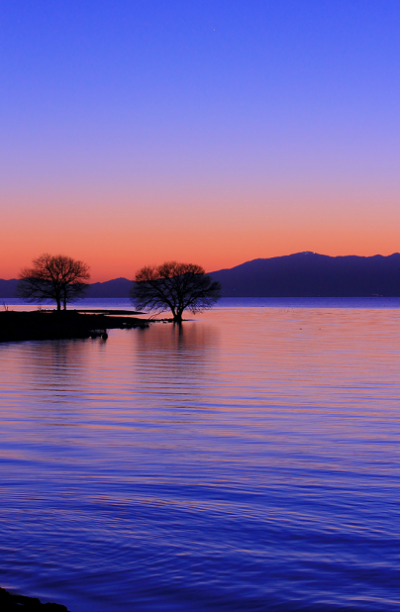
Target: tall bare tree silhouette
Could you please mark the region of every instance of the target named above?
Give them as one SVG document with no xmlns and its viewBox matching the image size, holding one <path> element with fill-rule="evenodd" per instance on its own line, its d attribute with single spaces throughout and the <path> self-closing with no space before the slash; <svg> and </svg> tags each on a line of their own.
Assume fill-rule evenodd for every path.
<svg viewBox="0 0 400 612">
<path fill-rule="evenodd" d="M 65 311 L 68 303 L 83 296 L 88 286 L 87 282 L 90 278 L 89 267 L 86 263 L 61 255 L 53 256 L 46 253 L 32 261 L 33 266 L 22 270 L 20 274 L 16 292 L 16 296 L 30 302 L 41 301 L 52 301 L 56 302 L 57 310 L 61 310 L 62 305 Z"/>
<path fill-rule="evenodd" d="M 171 261 L 158 266 L 150 267 L 144 267 L 135 275 L 135 281 L 130 294 L 135 307 L 140 310 L 150 309 L 159 312 L 171 310 L 175 322 L 181 323 L 184 310 L 188 310 L 193 313 L 201 312 L 212 307 L 220 296 L 221 286 L 219 282 L 213 281 L 200 265 L 188 264 Z"/>
</svg>

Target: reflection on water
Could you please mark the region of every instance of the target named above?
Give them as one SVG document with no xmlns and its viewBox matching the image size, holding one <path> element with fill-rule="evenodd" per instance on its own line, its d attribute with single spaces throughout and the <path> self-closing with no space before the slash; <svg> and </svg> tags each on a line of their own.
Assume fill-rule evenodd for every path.
<svg viewBox="0 0 400 612">
<path fill-rule="evenodd" d="M 165 610 L 178 611 L 233 610 L 395 610 L 399 609 L 400 491 L 399 461 L 400 421 L 400 309 L 287 308 L 283 303 L 280 308 L 222 307 L 180 327 L 160 323 L 144 330 L 113 330 L 107 340 L 28 342 L 0 346 L 0 494 L 0 584 L 40 597 L 64 602 L 72 611 Z"/>
<path fill-rule="evenodd" d="M 171 400 L 174 405 L 187 406 L 187 400 L 188 396 L 202 395 L 210 360 L 214 359 L 218 350 L 219 329 L 215 326 L 201 325 L 195 322 L 188 322 L 182 325 L 173 324 L 157 325 L 137 335 L 135 348 L 136 356 L 136 384 L 146 396 L 148 403 L 158 409 L 161 398 L 165 403 L 165 407 Z"/>
</svg>

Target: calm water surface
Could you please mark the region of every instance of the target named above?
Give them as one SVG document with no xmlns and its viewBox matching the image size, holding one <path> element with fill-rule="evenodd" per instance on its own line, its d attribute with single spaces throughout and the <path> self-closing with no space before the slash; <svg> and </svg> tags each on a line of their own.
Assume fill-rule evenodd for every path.
<svg viewBox="0 0 400 612">
<path fill-rule="evenodd" d="M 0 585 L 67 605 L 72 612 L 165 611 L 261 611 L 400 610 L 400 301 L 340 302 L 247 301 L 231 302 L 178 328 L 159 322 L 147 330 L 111 331 L 108 340 L 29 342 L 0 345 Z"/>
</svg>

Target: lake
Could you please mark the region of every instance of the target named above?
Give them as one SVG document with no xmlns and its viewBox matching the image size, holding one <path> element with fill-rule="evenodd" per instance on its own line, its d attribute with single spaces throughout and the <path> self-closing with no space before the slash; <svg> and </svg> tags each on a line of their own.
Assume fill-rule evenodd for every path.
<svg viewBox="0 0 400 612">
<path fill-rule="evenodd" d="M 167 611 L 398 611 L 400 607 L 400 299 L 224 299 L 213 311 L 193 317 L 180 328 L 159 322 L 144 330 L 111 330 L 108 339 L 0 344 L 0 585 L 24 594 L 65 604 L 72 612 Z M 85 306 L 127 308 L 129 301 L 87 300 Z"/>
</svg>

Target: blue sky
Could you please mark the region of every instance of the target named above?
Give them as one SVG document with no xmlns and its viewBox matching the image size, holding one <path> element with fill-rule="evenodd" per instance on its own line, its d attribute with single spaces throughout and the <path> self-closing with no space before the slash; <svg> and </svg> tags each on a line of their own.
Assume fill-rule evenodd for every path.
<svg viewBox="0 0 400 612">
<path fill-rule="evenodd" d="M 152 219 L 162 218 L 163 226 L 182 229 L 182 214 L 192 226 L 201 211 L 200 229 L 188 242 L 193 245 L 205 240 L 206 220 L 219 227 L 225 255 L 206 253 L 206 267 L 234 264 L 253 256 L 269 256 L 303 248 L 343 254 L 353 251 L 363 254 L 396 250 L 394 230 L 400 219 L 396 209 L 399 194 L 400 4 L 394 1 L 286 0 L 281 2 L 255 1 L 103 1 L 14 1 L 0 6 L 1 124 L 0 162 L 4 173 L 0 193 L 10 227 L 4 239 L 20 230 L 24 218 L 24 251 L 12 250 L 16 265 L 30 254 L 59 247 L 99 261 L 100 244 L 86 242 L 74 232 L 72 221 L 82 222 L 101 209 L 103 222 L 111 228 L 113 244 L 126 240 L 123 227 L 110 222 L 113 213 L 139 220 L 149 243 L 152 239 Z M 160 244 L 161 227 L 153 251 L 160 257 L 201 258 L 201 248 L 170 249 L 167 242 Z M 125 246 L 115 260 L 115 266 L 142 264 L 141 255 Z M 351 244 L 351 232 L 344 233 L 343 226 L 361 228 Z M 29 242 L 29 230 L 36 221 L 39 225 L 33 241 Z M 45 239 L 54 228 L 55 244 Z M 237 247 L 243 226 L 242 250 Z M 42 220 L 47 219 L 46 231 L 41 232 Z M 245 247 L 254 243 L 257 251 Z"/>
</svg>

